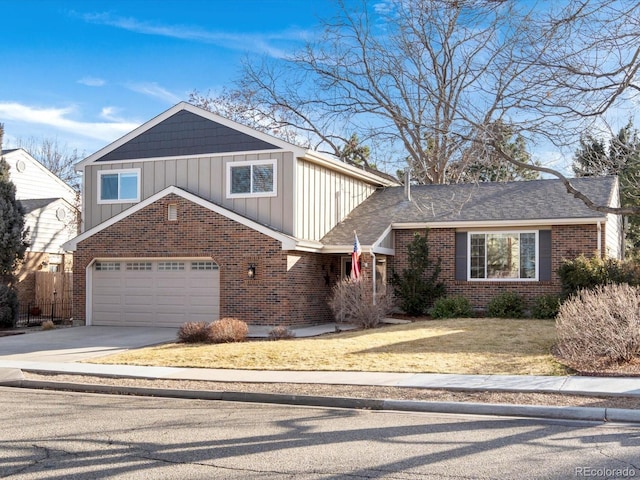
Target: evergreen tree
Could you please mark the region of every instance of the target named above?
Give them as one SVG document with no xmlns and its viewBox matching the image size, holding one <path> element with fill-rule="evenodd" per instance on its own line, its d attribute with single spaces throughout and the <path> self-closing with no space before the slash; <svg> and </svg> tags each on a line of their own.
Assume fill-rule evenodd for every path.
<svg viewBox="0 0 640 480">
<path fill-rule="evenodd" d="M 394 292 L 404 312 L 410 315 L 417 316 L 426 313 L 436 299 L 444 296 L 446 289 L 444 283 L 437 281 L 441 271 L 441 259 L 435 262 L 429 258 L 429 246 L 427 238 L 427 231 L 423 237 L 416 233 L 413 240 L 407 247 L 408 255 L 408 268 L 402 270 L 402 274 L 393 271 L 390 283 L 394 288 Z"/>
<path fill-rule="evenodd" d="M 21 205 L 16 199 L 16 193 L 15 186 L 9 178 L 9 166 L 2 156 L 1 150 L 3 131 L 3 127 L 0 123 L 0 325 L 7 326 L 12 326 L 17 315 L 17 297 L 14 287 L 14 274 L 18 261 L 23 258 L 27 246 L 26 237 L 28 232 L 24 229 L 24 211 Z"/>
<path fill-rule="evenodd" d="M 621 128 L 618 134 L 611 137 L 608 142 L 590 135 L 580 141 L 580 145 L 574 156 L 573 169 L 576 177 L 615 175 L 619 176 L 621 205 L 625 207 L 640 206 L 640 193 L 637 188 L 640 177 L 640 136 L 630 120 L 625 127 Z M 636 254 L 640 246 L 640 216 L 634 215 L 628 217 L 627 246 L 629 253 Z"/>
</svg>

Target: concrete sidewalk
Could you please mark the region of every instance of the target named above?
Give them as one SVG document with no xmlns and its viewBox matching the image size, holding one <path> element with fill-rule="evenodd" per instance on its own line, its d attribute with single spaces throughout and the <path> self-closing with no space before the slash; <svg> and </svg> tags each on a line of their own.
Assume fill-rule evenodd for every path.
<svg viewBox="0 0 640 480">
<path fill-rule="evenodd" d="M 303 371 L 275 371 L 215 369 L 94 364 L 88 363 L 60 363 L 4 360 L 0 358 L 0 368 L 39 372 L 77 374 L 116 377 L 227 382 L 325 384 L 407 387 L 437 389 L 520 392 L 536 392 L 583 395 L 624 396 L 640 396 L 640 378 L 632 377 L 542 376 L 476 375 L 434 374 L 367 372 Z"/>
<path fill-rule="evenodd" d="M 24 379 L 23 371 L 96 375 L 134 378 L 239 382 L 315 383 L 349 385 L 362 385 L 469 390 L 494 390 L 514 392 L 544 392 L 586 395 L 613 395 L 640 396 L 640 378 L 551 377 L 535 376 L 484 376 L 392 373 L 259 371 L 104 365 L 80 363 L 43 363 L 23 361 L 0 361 L 0 386 L 67 390 L 81 392 L 126 394 L 176 398 L 266 403 L 341 408 L 503 416 L 599 422 L 626 422 L 640 424 L 640 410 L 593 407 L 540 406 L 454 402 L 435 402 L 377 399 L 336 398 L 287 394 L 277 394 L 148 388 L 142 387 L 118 387 L 96 384 L 65 383 Z"/>
</svg>

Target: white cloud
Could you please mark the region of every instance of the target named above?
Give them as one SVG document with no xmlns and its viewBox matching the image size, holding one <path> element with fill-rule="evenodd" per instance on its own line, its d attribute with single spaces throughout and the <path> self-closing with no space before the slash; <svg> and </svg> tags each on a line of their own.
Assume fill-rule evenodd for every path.
<svg viewBox="0 0 640 480">
<path fill-rule="evenodd" d="M 105 80 L 100 78 L 87 76 L 80 79 L 77 83 L 88 86 L 95 87 L 101 87 L 107 84 Z"/>
<path fill-rule="evenodd" d="M 246 33 L 234 33 L 209 31 L 196 26 L 178 25 L 167 25 L 140 20 L 130 17 L 115 17 L 108 13 L 90 13 L 79 15 L 86 22 L 114 27 L 142 34 L 166 37 L 203 43 L 214 44 L 233 50 L 245 52 L 249 51 L 267 54 L 274 57 L 284 57 L 288 52 L 284 49 L 274 44 L 279 43 L 297 43 L 311 38 L 312 32 L 301 29 L 290 29 L 279 32 L 257 33 L 250 34 Z"/>
<path fill-rule="evenodd" d="M 45 125 L 61 131 L 68 132 L 81 136 L 106 142 L 110 142 L 138 127 L 139 123 L 124 120 L 104 122 L 83 122 L 70 118 L 75 111 L 74 107 L 58 108 L 42 108 L 11 102 L 4 103 L 0 102 L 0 118 L 38 125 Z"/>
<path fill-rule="evenodd" d="M 172 105 L 178 103 L 183 99 L 154 82 L 144 82 L 142 83 L 131 83 L 126 85 L 127 88 L 133 91 L 152 97 L 160 99 Z"/>
</svg>

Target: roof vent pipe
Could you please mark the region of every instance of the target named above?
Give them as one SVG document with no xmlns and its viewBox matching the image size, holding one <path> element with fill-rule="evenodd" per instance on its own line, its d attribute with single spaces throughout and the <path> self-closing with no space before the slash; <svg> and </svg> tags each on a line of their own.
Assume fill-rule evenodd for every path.
<svg viewBox="0 0 640 480">
<path fill-rule="evenodd" d="M 406 200 L 411 201 L 411 195 L 410 174 L 410 170 L 408 167 L 406 170 L 405 168 L 404 181 L 404 187 Z"/>
</svg>

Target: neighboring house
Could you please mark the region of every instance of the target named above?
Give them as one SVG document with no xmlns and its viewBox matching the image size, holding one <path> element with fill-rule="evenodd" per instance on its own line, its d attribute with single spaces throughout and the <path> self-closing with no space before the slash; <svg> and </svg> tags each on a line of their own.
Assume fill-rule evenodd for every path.
<svg viewBox="0 0 640 480">
<path fill-rule="evenodd" d="M 64 246 L 74 252 L 74 319 L 93 325 L 179 326 L 186 321 L 209 321 L 229 315 L 257 325 L 304 325 L 332 321 L 326 301 L 335 282 L 349 273 L 355 229 L 362 245 L 362 272 L 377 292 L 385 288 L 387 271 L 406 265 L 407 245 L 414 232 L 430 227 L 431 254 L 442 258 L 443 278 L 452 293 L 466 293 L 479 308 L 500 288 L 516 289 L 530 296 L 559 290 L 555 270 L 563 256 L 606 251 L 617 257 L 621 242 L 621 227 L 617 217 L 594 213 L 563 191 L 559 182 L 545 181 L 497 184 L 414 187 L 411 202 L 394 179 L 378 172 L 366 170 L 290 144 L 182 102 L 76 165 L 83 175 L 83 232 Z M 616 179 L 581 179 L 579 185 L 609 204 L 617 204 Z M 495 262 L 496 250 L 506 254 L 501 267 Z"/>
<path fill-rule="evenodd" d="M 62 245 L 77 235 L 77 194 L 71 187 L 47 169 L 23 149 L 3 150 L 3 156 L 10 166 L 10 177 L 16 188 L 16 197 L 25 209 L 25 224 L 29 231 L 28 240 L 29 246 L 17 273 L 18 281 L 18 292 L 21 305 L 26 305 L 36 301 L 35 292 L 36 288 L 35 271 L 58 272 L 71 271 L 72 256 L 63 249 Z"/>
</svg>

